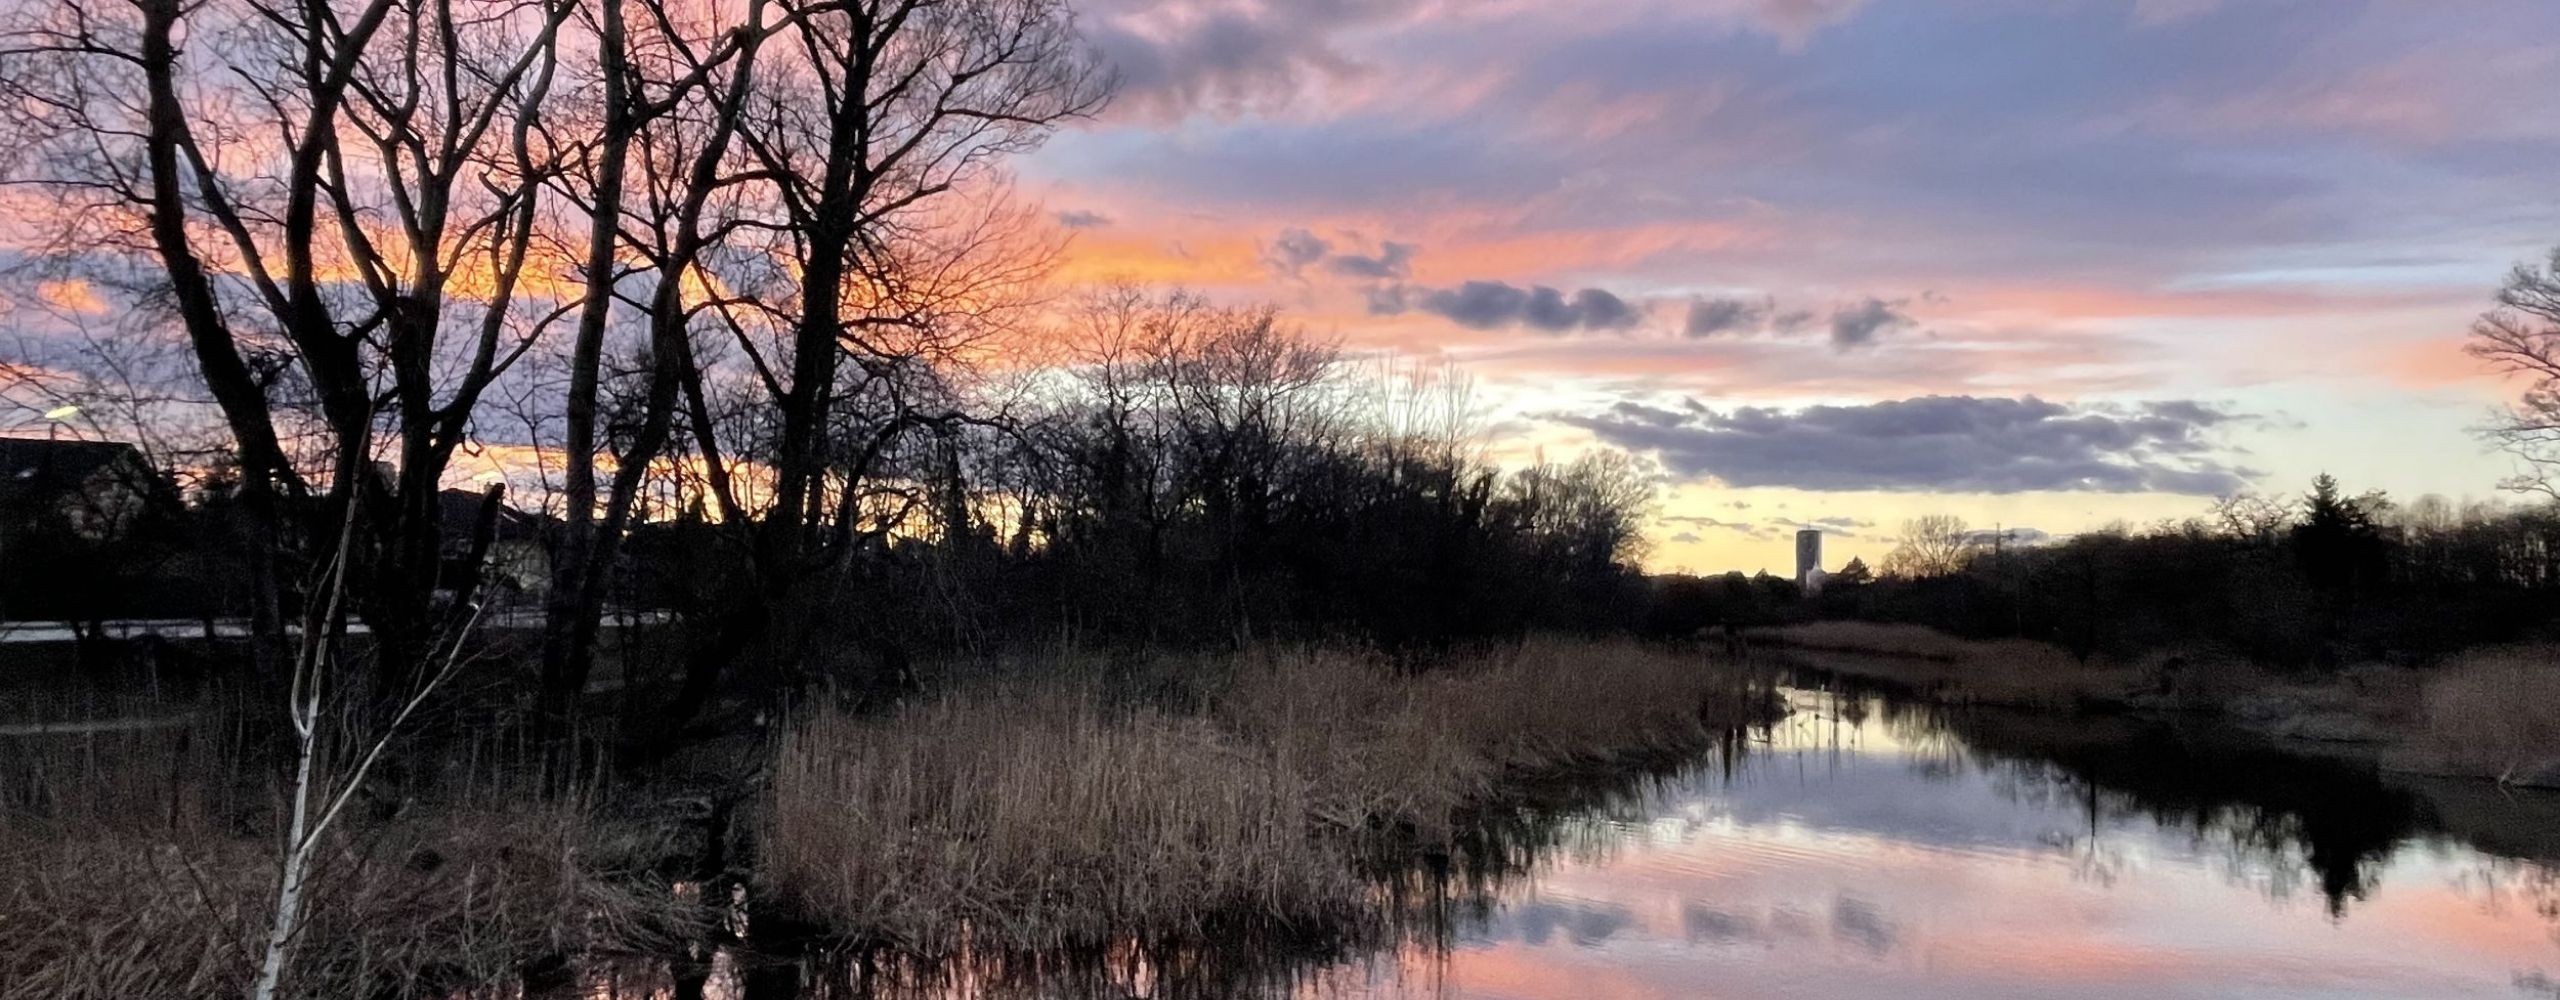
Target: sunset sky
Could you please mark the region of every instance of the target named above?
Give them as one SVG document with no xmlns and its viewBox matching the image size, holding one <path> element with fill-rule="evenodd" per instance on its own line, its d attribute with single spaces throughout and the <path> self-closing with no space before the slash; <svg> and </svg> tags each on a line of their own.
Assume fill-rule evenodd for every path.
<svg viewBox="0 0 2560 1000">
<path fill-rule="evenodd" d="M 1828 563 L 1881 556 L 1901 519 L 1928 511 L 2059 535 L 2107 523 L 2189 515 L 2235 489 L 2294 492 L 2323 469 L 2359 489 L 2488 498 L 2509 465 L 2470 435 L 2502 393 L 2459 349 L 2506 269 L 2560 242 L 2560 112 L 2560 4 L 2541 0 L 1637 0 L 1100 0 L 1082 22 L 1124 75 L 1120 100 L 1020 164 L 1021 188 L 1074 232 L 1064 277 L 1180 284 L 1228 301 L 1267 301 L 1350 349 L 1456 361 L 1478 378 L 1499 458 L 1564 457 L 1597 441 L 1639 451 L 1665 472 L 1654 567 L 1788 571 L 1793 528 L 1831 529 Z"/>
</svg>

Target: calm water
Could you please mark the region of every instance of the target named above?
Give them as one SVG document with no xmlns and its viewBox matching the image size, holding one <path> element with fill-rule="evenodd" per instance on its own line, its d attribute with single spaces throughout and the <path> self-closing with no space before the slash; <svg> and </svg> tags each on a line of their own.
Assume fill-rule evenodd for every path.
<svg viewBox="0 0 2560 1000">
<path fill-rule="evenodd" d="M 2547 798 L 2508 798 L 2480 785 L 2394 785 L 2359 767 L 2288 756 L 2149 724 L 1937 711 L 1795 689 L 1796 714 L 1739 750 L 1526 824 L 1534 842 L 1501 877 L 1412 907 L 1400 945 L 1289 963 L 1266 954 L 1114 955 L 1098 973 L 1067 979 L 973 977 L 924 994 L 957 997 L 1293 996 L 1311 998 L 2145 998 L 2560 998 L 2560 870 L 2520 858 L 2560 856 L 2560 805 Z M 780 990 L 747 988 L 724 955 L 708 995 L 774 995 Z"/>
</svg>

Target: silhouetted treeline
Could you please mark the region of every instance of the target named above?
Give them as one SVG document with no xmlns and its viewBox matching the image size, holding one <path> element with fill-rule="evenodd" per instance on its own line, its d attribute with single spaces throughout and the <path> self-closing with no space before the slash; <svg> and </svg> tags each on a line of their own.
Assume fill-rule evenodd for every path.
<svg viewBox="0 0 2560 1000">
<path fill-rule="evenodd" d="M 1832 585 L 1802 610 L 1809 616 L 1917 623 L 1972 637 L 2025 637 L 2055 642 L 2083 656 L 2136 657 L 2161 650 L 2214 649 L 2285 668 L 2328 667 L 2369 660 L 2420 663 L 2467 646 L 2546 636 L 2560 620 L 2560 510 L 2475 504 L 2461 509 L 2434 496 L 2399 506 L 2377 492 L 2351 497 L 2325 475 L 2297 502 L 2241 496 L 2217 503 L 2212 515 L 2138 529 L 2120 528 L 2087 533 L 2053 544 L 2023 546 L 1975 532 L 1955 569 L 1940 574 L 1891 576 L 1863 585 Z"/>
<path fill-rule="evenodd" d="M 898 522 L 850 556 L 807 614 L 838 632 L 839 670 L 894 672 L 906 654 L 1057 635 L 1095 643 L 1228 644 L 1266 638 L 1351 637 L 1400 648 L 1548 628 L 1596 630 L 1630 625 L 1646 591 L 1634 563 L 1652 488 L 1636 464 L 1615 452 L 1503 473 L 1476 454 L 1466 383 L 1444 373 L 1373 371 L 1278 324 L 1270 310 L 1216 308 L 1185 296 L 1156 297 L 1125 288 L 1087 302 L 1070 331 L 1065 362 L 1022 390 L 1015 418 L 948 425 L 893 456 L 902 470 L 881 497 Z M 634 533 L 631 600 L 688 613 L 734 584 L 735 570 L 722 564 L 719 527 L 696 515 Z"/>
<path fill-rule="evenodd" d="M 738 683 L 797 683 L 822 675 L 863 684 L 894 682 L 910 655 L 1036 639 L 1219 646 L 1269 638 L 1351 638 L 1402 649 L 1547 629 L 1607 631 L 1641 624 L 1648 589 L 1635 565 L 1652 490 L 1646 472 L 1616 451 L 1504 471 L 1481 456 L 1466 382 L 1446 372 L 1373 369 L 1277 322 L 1271 310 L 1214 307 L 1192 298 L 1124 289 L 1094 297 L 1062 334 L 1068 356 L 1009 392 L 1010 404 L 899 435 L 873 455 L 860 509 L 830 515 L 847 528 L 845 545 L 780 591 L 757 583 L 757 523 L 725 518 L 687 462 L 662 467 L 658 489 L 672 515 L 635 526 L 608 586 L 612 606 L 672 613 L 673 646 L 696 651 L 717 640 L 742 602 L 765 618 L 757 636 L 724 656 L 747 664 Z M 162 576 L 149 607 L 160 617 L 243 613 L 214 581 L 242 557 L 225 530 L 229 495 L 214 483 L 189 508 L 156 517 L 149 565 L 135 564 L 121 538 L 65 554 L 64 573 L 99 580 Z M 469 545 L 477 495 L 450 490 L 446 548 Z M 47 618 L 133 614 L 134 601 L 61 608 Z M 557 526 L 533 525 L 523 544 L 550 547 Z M 501 604 L 515 579 L 486 584 Z M 521 593 L 519 608 L 541 607 L 537 594 Z M 538 589 L 546 573 L 516 574 Z"/>
</svg>

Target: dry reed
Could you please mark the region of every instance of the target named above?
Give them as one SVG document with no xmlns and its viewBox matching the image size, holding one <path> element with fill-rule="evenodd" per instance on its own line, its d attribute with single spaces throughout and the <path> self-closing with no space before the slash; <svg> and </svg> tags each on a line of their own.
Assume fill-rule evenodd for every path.
<svg viewBox="0 0 2560 1000">
<path fill-rule="evenodd" d="M 2560 649 L 2547 645 L 2493 647 L 2464 654 L 2442 667 L 2424 683 L 2422 716 L 2426 743 L 2449 764 L 2465 773 L 2540 781 L 2560 778 L 2560 717 L 2553 708 L 2560 705 Z"/>
<path fill-rule="evenodd" d="M 1131 706 L 1116 683 L 1061 656 L 1041 678 L 976 682 L 882 720 L 821 709 L 798 721 L 779 742 L 757 873 L 770 900 L 843 933 L 918 949 L 1059 947 L 1124 933 L 1177 935 L 1238 918 L 1301 926 L 1360 911 L 1370 889 L 1353 875 L 1363 834 L 1380 829 L 1444 837 L 1456 813 L 1521 773 L 1698 741 L 1742 709 L 1706 716 L 1729 682 L 1698 660 L 1630 644 L 1543 640 L 1414 672 L 1367 654 L 1328 648 L 1265 650 L 1239 656 L 1148 664 L 1146 676 L 1181 678 L 1172 694 Z"/>
<path fill-rule="evenodd" d="M 0 737 L 0 915 L 0 999 L 240 996 L 253 978 L 277 881 L 272 760 L 231 705 L 209 700 L 178 711 L 157 703 L 122 706 L 194 721 L 158 728 Z M 523 782 L 491 782 L 463 799 L 373 803 L 328 841 L 315 869 L 310 923 L 302 929 L 285 994 L 293 997 L 404 996 L 481 989 L 512 980 L 524 965 L 599 948 L 655 945 L 694 935 L 703 918 L 646 871 L 669 851 L 662 830 L 615 821 L 576 797 L 527 795 Z"/>
<path fill-rule="evenodd" d="M 286 995 L 299 997 L 416 996 L 505 984 L 530 962 L 688 935 L 695 920 L 662 889 L 651 893 L 628 867 L 645 854 L 614 856 L 618 844 L 600 841 L 589 816 L 565 807 L 443 814 L 392 828 L 353 829 L 335 838 L 312 883 L 315 903 L 292 965 Z M 240 996 L 252 974 L 276 877 L 273 846 L 262 837 L 32 835 L 21 830 L 0 843 L 0 931 L 0 999 Z"/>
<path fill-rule="evenodd" d="M 2027 639 L 1968 640 L 1916 625 L 1828 621 L 1780 627 L 1756 633 L 1759 638 L 1783 648 L 1788 659 L 1818 670 L 1869 678 L 1919 688 L 1942 700 L 2033 707 L 2070 707 L 2081 703 L 2120 701 L 2145 678 L 2143 670 L 2119 664 L 2082 662 L 2060 647 Z"/>
</svg>

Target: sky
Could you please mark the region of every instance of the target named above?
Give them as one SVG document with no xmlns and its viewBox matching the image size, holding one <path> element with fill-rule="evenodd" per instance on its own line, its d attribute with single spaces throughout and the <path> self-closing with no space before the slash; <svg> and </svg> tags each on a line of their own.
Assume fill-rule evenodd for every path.
<svg viewBox="0 0 2560 1000">
<path fill-rule="evenodd" d="M 1184 286 L 1226 301 L 1268 303 L 1349 351 L 1455 364 L 1476 379 L 1490 453 L 1513 464 L 1611 445 L 1646 457 L 1664 478 L 1649 563 L 1656 569 L 1791 571 L 1794 529 L 1824 527 L 1827 565 L 1881 558 L 1903 519 L 1930 512 L 2050 536 L 2200 513 L 2216 494 L 2298 491 L 2323 470 L 2357 490 L 2488 498 L 2511 468 L 2472 433 L 2507 391 L 2459 349 L 2507 270 L 2560 244 L 2560 115 L 2540 102 L 2560 87 L 2560 2 L 2499 0 L 1088 0 L 1082 27 L 1122 76 L 1116 103 L 1016 164 L 1020 187 L 1072 234 L 1060 277 Z"/>
</svg>

